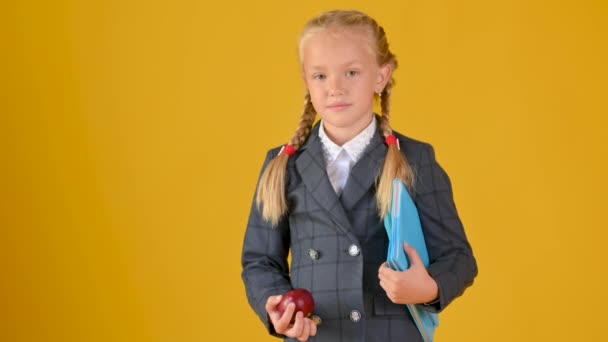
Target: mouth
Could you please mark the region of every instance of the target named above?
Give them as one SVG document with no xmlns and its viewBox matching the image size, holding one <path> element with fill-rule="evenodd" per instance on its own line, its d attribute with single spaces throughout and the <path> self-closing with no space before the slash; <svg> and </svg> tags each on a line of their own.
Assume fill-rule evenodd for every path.
<svg viewBox="0 0 608 342">
<path fill-rule="evenodd" d="M 351 104 L 345 103 L 337 103 L 327 106 L 328 109 L 334 111 L 342 111 L 346 109 L 351 106 Z"/>
</svg>

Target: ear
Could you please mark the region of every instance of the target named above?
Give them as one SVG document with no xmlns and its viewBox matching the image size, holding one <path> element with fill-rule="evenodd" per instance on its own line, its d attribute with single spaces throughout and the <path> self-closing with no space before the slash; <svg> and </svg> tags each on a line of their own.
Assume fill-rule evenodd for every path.
<svg viewBox="0 0 608 342">
<path fill-rule="evenodd" d="M 376 79 L 375 88 L 375 92 L 383 91 L 386 86 L 392 75 L 392 67 L 390 63 L 386 63 L 385 65 L 381 66 L 378 70 L 378 75 Z"/>
</svg>

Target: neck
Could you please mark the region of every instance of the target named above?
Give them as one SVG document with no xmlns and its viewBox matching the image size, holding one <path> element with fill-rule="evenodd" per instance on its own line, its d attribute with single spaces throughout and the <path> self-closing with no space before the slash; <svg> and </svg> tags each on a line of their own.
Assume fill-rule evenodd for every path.
<svg viewBox="0 0 608 342">
<path fill-rule="evenodd" d="M 374 118 L 374 114 L 372 113 L 368 116 L 366 116 L 356 122 L 352 125 L 348 127 L 341 127 L 333 126 L 324 121 L 323 126 L 326 134 L 333 142 L 339 146 L 341 146 L 351 140 L 364 130 L 371 122 Z"/>
</svg>

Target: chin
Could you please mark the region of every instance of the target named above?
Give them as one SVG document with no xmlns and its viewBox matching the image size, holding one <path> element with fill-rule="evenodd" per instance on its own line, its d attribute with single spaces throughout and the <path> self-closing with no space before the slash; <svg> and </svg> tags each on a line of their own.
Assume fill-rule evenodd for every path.
<svg viewBox="0 0 608 342">
<path fill-rule="evenodd" d="M 325 114 L 321 116 L 325 123 L 326 123 L 332 126 L 342 128 L 348 127 L 353 124 L 356 120 L 346 115 L 342 115 L 345 113 L 328 113 L 330 114 Z"/>
<path fill-rule="evenodd" d="M 355 116 L 349 113 L 344 112 L 340 112 L 336 113 L 329 112 L 322 115 L 321 116 L 324 121 L 325 122 L 335 127 L 342 128 L 348 128 L 365 118 L 360 116 Z"/>
</svg>

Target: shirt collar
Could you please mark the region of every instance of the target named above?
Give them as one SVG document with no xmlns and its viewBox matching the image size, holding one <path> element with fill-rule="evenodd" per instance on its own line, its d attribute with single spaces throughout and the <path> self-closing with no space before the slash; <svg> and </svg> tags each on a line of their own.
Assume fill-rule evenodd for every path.
<svg viewBox="0 0 608 342">
<path fill-rule="evenodd" d="M 344 150 L 355 163 L 359 160 L 365 148 L 370 142 L 376 130 L 377 122 L 376 116 L 373 116 L 370 124 L 356 136 L 354 138 L 340 146 L 334 143 L 327 135 L 324 128 L 322 119 L 321 119 L 319 130 L 319 137 L 322 143 L 325 160 L 328 165 L 335 160 L 340 152 Z"/>
</svg>

